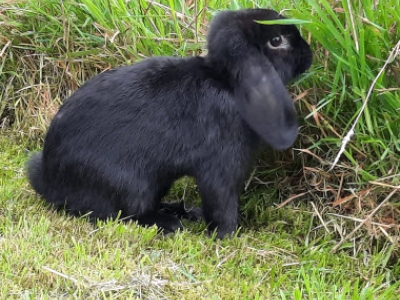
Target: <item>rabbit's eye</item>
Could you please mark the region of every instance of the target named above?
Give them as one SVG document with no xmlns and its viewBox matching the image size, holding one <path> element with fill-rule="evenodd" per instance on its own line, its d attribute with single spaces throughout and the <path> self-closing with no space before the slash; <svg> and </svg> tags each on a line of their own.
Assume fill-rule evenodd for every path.
<svg viewBox="0 0 400 300">
<path fill-rule="evenodd" d="M 289 49 L 290 47 L 289 41 L 283 36 L 275 36 L 269 40 L 267 44 L 269 48 L 274 49 Z"/>
<path fill-rule="evenodd" d="M 270 41 L 271 46 L 276 47 L 280 47 L 278 46 L 282 44 L 282 40 L 281 36 L 275 36 L 277 37 L 273 37 Z"/>
</svg>

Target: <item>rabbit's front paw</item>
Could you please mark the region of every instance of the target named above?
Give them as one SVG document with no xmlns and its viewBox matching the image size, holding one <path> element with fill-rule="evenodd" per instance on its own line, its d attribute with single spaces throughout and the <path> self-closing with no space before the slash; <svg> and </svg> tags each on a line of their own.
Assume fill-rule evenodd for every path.
<svg viewBox="0 0 400 300">
<path fill-rule="evenodd" d="M 182 230 L 184 228 L 179 218 L 173 215 L 168 214 L 160 212 L 157 213 L 152 215 L 143 216 L 140 218 L 138 220 L 141 225 L 145 225 L 150 226 L 155 225 L 158 227 L 158 231 L 161 233 L 166 234 L 172 233 L 180 229 Z"/>
</svg>

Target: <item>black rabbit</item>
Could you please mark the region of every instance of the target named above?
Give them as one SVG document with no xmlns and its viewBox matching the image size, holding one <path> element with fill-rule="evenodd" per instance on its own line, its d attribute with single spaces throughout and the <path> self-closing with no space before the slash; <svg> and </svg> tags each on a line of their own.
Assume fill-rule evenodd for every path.
<svg viewBox="0 0 400 300">
<path fill-rule="evenodd" d="M 220 12 L 212 21 L 208 35 L 208 54 L 203 57 L 176 58 L 166 57 L 149 58 L 131 66 L 122 67 L 102 73 L 87 82 L 66 101 L 55 116 L 46 135 L 43 151 L 34 155 L 28 163 L 28 176 L 32 187 L 49 202 L 76 215 L 90 213 L 91 218 L 98 219 L 124 217 L 136 220 L 143 225 L 156 225 L 167 233 L 182 227 L 179 217 L 192 217 L 178 204 L 161 204 L 162 200 L 175 180 L 185 175 L 195 177 L 202 199 L 202 213 L 210 231 L 216 229 L 218 238 L 235 231 L 238 223 L 238 201 L 244 181 L 261 146 L 265 143 L 278 150 L 289 148 L 297 138 L 298 126 L 294 104 L 284 85 L 308 69 L 312 60 L 311 48 L 302 38 L 294 25 L 261 25 L 254 20 L 273 20 L 284 18 L 273 10 L 260 9 Z"/>
</svg>

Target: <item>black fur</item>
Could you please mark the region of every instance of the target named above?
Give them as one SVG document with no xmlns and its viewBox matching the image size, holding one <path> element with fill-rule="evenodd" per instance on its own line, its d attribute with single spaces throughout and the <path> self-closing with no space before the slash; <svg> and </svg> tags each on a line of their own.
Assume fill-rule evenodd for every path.
<svg viewBox="0 0 400 300">
<path fill-rule="evenodd" d="M 238 199 L 244 182 L 263 140 L 275 149 L 284 149 L 291 146 L 297 135 L 297 124 L 294 104 L 283 85 L 310 67 L 312 57 L 311 50 L 294 25 L 260 25 L 253 20 L 269 20 L 281 18 L 276 11 L 261 9 L 219 12 L 211 24 L 208 39 L 208 55 L 204 57 L 176 58 L 165 57 L 151 58 L 132 65 L 105 72 L 88 81 L 67 100 L 53 119 L 46 136 L 43 151 L 33 156 L 28 164 L 28 176 L 32 187 L 49 202 L 76 215 L 90 213 L 94 219 L 116 218 L 120 212 L 122 217 L 130 217 L 144 225 L 156 225 L 168 233 L 182 227 L 179 217 L 185 216 L 185 210 L 180 204 L 169 206 L 160 202 L 175 180 L 185 175 L 192 176 L 196 179 L 202 199 L 203 215 L 211 230 L 217 229 L 217 236 L 222 237 L 236 230 L 238 220 Z M 290 49 L 270 49 L 268 42 L 275 36 L 285 36 L 290 43 Z M 194 217 L 198 216 L 200 211 L 194 210 Z"/>
</svg>

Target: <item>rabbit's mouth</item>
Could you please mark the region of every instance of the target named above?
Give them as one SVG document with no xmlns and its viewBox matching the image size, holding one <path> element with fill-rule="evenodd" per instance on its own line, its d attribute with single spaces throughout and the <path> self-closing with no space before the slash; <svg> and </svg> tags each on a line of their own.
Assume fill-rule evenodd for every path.
<svg viewBox="0 0 400 300">
<path fill-rule="evenodd" d="M 297 67 L 294 72 L 294 77 L 296 77 L 300 75 L 310 68 L 311 64 L 312 64 L 313 56 L 311 51 L 309 48 L 309 51 L 305 51 L 301 53 L 300 53 L 298 62 Z"/>
<path fill-rule="evenodd" d="M 311 50 L 309 51 L 305 51 L 298 55 L 296 59 L 288 59 L 279 63 L 277 68 L 274 66 L 275 69 L 282 81 L 284 85 L 286 85 L 309 69 L 312 63 L 312 54 Z M 287 67 L 281 67 L 285 65 Z"/>
</svg>

